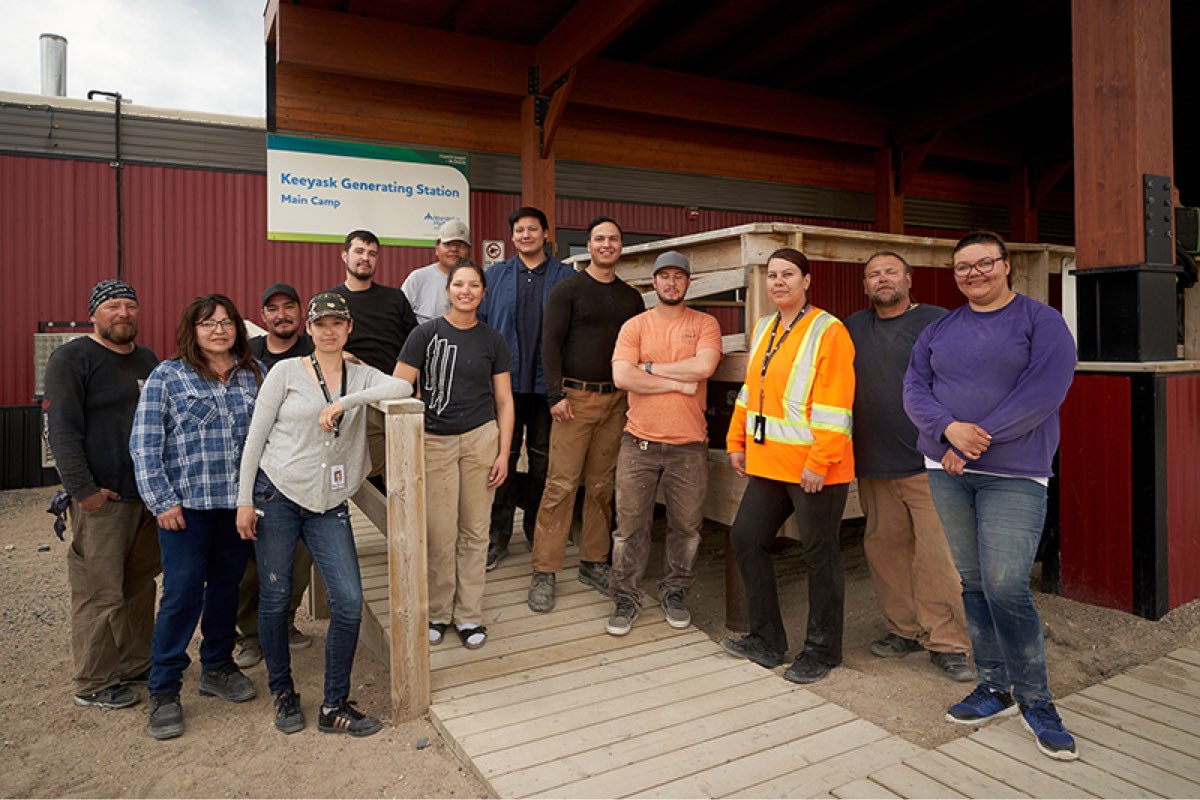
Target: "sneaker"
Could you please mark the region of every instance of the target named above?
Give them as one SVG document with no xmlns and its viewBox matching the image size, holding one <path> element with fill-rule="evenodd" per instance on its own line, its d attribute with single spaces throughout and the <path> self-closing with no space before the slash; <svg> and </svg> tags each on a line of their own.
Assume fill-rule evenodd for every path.
<svg viewBox="0 0 1200 800">
<path fill-rule="evenodd" d="M 198 693 L 203 696 L 214 696 L 232 702 L 240 703 L 253 699 L 256 695 L 256 690 L 252 682 L 240 670 L 232 661 L 218 671 L 201 671 Z"/>
<path fill-rule="evenodd" d="M 310 647 L 312 643 L 312 638 L 294 627 L 289 630 L 288 644 L 289 650 L 301 650 Z"/>
<path fill-rule="evenodd" d="M 609 595 L 609 580 L 610 566 L 605 562 L 590 562 L 580 561 L 578 569 L 578 578 L 581 582 L 594 588 L 605 595 Z"/>
<path fill-rule="evenodd" d="M 106 709 L 118 709 L 132 706 L 140 702 L 140 696 L 127 686 L 122 683 L 117 683 L 93 693 L 74 696 L 74 705 L 82 707 L 96 707 Z"/>
<path fill-rule="evenodd" d="M 149 736 L 157 740 L 171 739 L 182 735 L 184 726 L 181 704 L 177 692 L 151 695 L 147 732 Z"/>
<path fill-rule="evenodd" d="M 487 552 L 486 567 L 486 571 L 491 571 L 495 569 L 501 561 L 508 557 L 509 553 L 508 548 L 494 545 L 490 545 Z"/>
<path fill-rule="evenodd" d="M 1021 705 L 1022 725 L 1035 737 L 1038 748 L 1043 754 L 1058 760 L 1074 760 L 1079 757 L 1074 738 L 1067 732 L 1053 703 L 1047 700 L 1029 705 Z"/>
<path fill-rule="evenodd" d="M 295 691 L 283 690 L 275 698 L 275 727 L 283 733 L 288 734 L 300 731 L 305 727 L 306 723 L 300 704 L 300 697 Z"/>
<path fill-rule="evenodd" d="M 628 634 L 633 623 L 639 615 L 639 610 L 633 599 L 625 595 L 620 595 L 616 598 L 614 610 L 608 620 L 606 627 L 607 633 L 616 636 L 622 636 Z"/>
<path fill-rule="evenodd" d="M 364 737 L 372 735 L 380 730 L 383 724 L 379 719 L 365 714 L 357 710 L 353 701 L 343 698 L 337 706 L 328 710 L 324 707 L 320 710 L 318 727 L 321 732 L 328 733 L 346 733 L 355 737 Z"/>
<path fill-rule="evenodd" d="M 552 611 L 555 604 L 555 595 L 556 577 L 554 573 L 534 572 L 531 582 L 528 597 L 528 604 L 531 610 L 541 613 Z"/>
<path fill-rule="evenodd" d="M 817 682 L 827 676 L 831 670 L 831 666 L 821 662 L 806 652 L 801 652 L 796 658 L 794 662 L 785 672 L 783 677 L 790 682 L 801 684 L 809 684 Z"/>
<path fill-rule="evenodd" d="M 661 597 L 661 604 L 664 611 L 666 622 L 673 628 L 680 629 L 687 628 L 691 622 L 691 616 L 685 604 L 685 590 L 678 588 L 672 588 L 666 590 Z"/>
<path fill-rule="evenodd" d="M 958 653 L 947 653 L 930 651 L 930 661 L 943 672 L 946 678 L 960 682 L 968 682 L 976 679 L 975 670 L 969 665 L 966 655 Z"/>
<path fill-rule="evenodd" d="M 250 668 L 260 663 L 263 659 L 263 653 L 259 640 L 255 639 L 246 639 L 238 648 L 233 658 L 234 664 L 240 668 Z"/>
<path fill-rule="evenodd" d="M 766 668 L 771 669 L 780 665 L 784 662 L 784 652 L 770 650 L 761 639 L 752 633 L 740 639 L 724 638 L 719 643 L 725 651 L 733 656 L 747 659 Z"/>
<path fill-rule="evenodd" d="M 949 708 L 945 717 L 947 721 L 965 725 L 978 726 L 994 718 L 1016 714 L 1018 709 L 1011 695 L 1007 692 L 995 691 L 980 683 L 973 691 L 962 700 Z"/>
<path fill-rule="evenodd" d="M 870 650 L 875 656 L 883 658 L 902 658 L 911 653 L 923 650 L 923 646 L 915 640 L 904 638 L 893 633 L 889 633 L 884 637 L 871 643 Z"/>
<path fill-rule="evenodd" d="M 122 680 L 121 683 L 129 685 L 148 685 L 151 671 L 151 667 L 147 667 L 145 670 L 132 676 L 127 677 Z"/>
</svg>

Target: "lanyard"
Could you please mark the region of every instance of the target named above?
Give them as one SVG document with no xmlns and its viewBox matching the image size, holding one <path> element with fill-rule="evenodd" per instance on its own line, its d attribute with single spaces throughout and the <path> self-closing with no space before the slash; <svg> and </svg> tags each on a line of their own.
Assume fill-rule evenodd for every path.
<svg viewBox="0 0 1200 800">
<path fill-rule="evenodd" d="M 806 316 L 810 307 L 807 302 L 800 312 L 785 329 L 776 343 L 775 336 L 782 319 L 782 314 L 778 311 L 770 331 L 768 342 L 761 367 L 759 403 L 759 416 L 762 416 L 765 398 L 765 379 L 770 363 L 781 347 L 795 325 Z"/>
<path fill-rule="evenodd" d="M 331 404 L 333 400 L 330 394 L 321 368 L 314 355 L 310 355 L 309 357 L 325 400 L 327 404 Z M 343 361 L 341 388 L 340 389 L 340 398 L 346 397 L 347 385 L 347 376 L 349 365 Z M 335 438 L 339 436 L 340 432 L 340 425 L 341 417 L 335 422 L 333 431 Z"/>
</svg>

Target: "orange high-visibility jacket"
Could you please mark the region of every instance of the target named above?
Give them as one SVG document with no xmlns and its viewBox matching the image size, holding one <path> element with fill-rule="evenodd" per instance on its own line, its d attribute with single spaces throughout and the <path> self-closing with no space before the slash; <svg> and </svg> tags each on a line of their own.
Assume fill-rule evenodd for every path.
<svg viewBox="0 0 1200 800">
<path fill-rule="evenodd" d="M 844 325 L 830 313 L 811 307 L 803 319 L 797 322 L 770 362 L 766 377 L 762 378 L 762 365 L 768 345 L 768 334 L 777 314 L 761 318 L 755 327 L 745 381 L 738 396 L 727 438 L 728 452 L 745 452 L 747 474 L 797 484 L 805 467 L 826 478 L 826 485 L 850 482 L 855 477 L 852 442 L 852 408 L 855 388 L 854 345 Z M 765 418 L 765 442 L 754 442 L 754 418 L 761 413 Z M 776 343 L 785 330 L 781 324 L 775 334 Z M 760 386 L 763 390 L 760 409 Z"/>
</svg>

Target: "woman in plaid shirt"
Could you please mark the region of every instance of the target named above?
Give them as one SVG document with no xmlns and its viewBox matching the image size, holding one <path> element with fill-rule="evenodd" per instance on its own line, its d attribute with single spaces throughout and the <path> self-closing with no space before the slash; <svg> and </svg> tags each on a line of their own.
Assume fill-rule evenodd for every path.
<svg viewBox="0 0 1200 800">
<path fill-rule="evenodd" d="M 137 407 L 130 444 L 138 488 L 144 502 L 157 519 L 163 567 L 163 592 L 153 635 L 148 734 L 156 740 L 182 735 L 183 719 L 179 698 L 183 672 L 191 661 L 186 650 L 199 621 L 202 630 L 200 694 L 239 703 L 255 697 L 255 687 L 232 661 L 239 582 L 247 562 L 247 546 L 235 530 L 237 481 L 240 458 L 264 370 L 250 353 L 242 317 L 228 296 L 213 294 L 196 298 L 184 311 L 176 333 L 177 354 L 157 366 L 147 380 Z"/>
</svg>

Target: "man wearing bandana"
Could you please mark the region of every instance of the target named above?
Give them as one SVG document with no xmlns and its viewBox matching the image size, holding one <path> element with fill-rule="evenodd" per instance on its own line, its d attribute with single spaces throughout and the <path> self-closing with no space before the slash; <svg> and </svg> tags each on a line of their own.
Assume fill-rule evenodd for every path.
<svg viewBox="0 0 1200 800">
<path fill-rule="evenodd" d="M 93 331 L 56 349 L 46 366 L 44 407 L 48 418 L 48 438 L 64 488 L 71 496 L 68 513 L 73 536 L 67 558 L 71 597 L 71 638 L 75 672 L 74 703 L 79 707 L 122 708 L 136 704 L 141 698 L 129 685 L 148 682 L 155 595 L 155 577 L 162 571 L 155 521 L 138 496 L 128 442 L 142 383 L 159 361 L 151 350 L 135 343 L 138 330 L 139 306 L 135 289 L 120 280 L 104 280 L 94 286 L 88 302 Z"/>
</svg>

